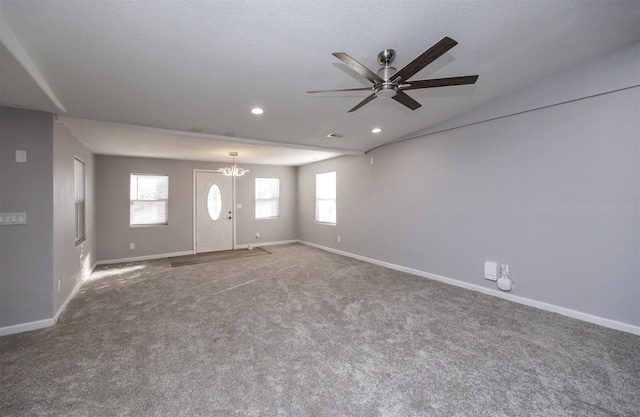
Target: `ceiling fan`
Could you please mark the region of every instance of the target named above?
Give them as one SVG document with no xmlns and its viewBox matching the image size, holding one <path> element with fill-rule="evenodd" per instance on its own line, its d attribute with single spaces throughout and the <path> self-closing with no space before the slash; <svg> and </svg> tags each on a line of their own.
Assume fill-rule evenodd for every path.
<svg viewBox="0 0 640 417">
<path fill-rule="evenodd" d="M 378 63 L 384 66 L 375 73 L 344 52 L 337 52 L 332 54 L 374 84 L 370 87 L 351 88 L 332 90 L 322 90 L 306 91 L 310 93 L 336 92 L 349 91 L 361 91 L 372 90 L 371 94 L 347 112 L 355 111 L 379 96 L 390 97 L 413 111 L 422 106 L 403 91 L 409 90 L 449 86 L 474 84 L 478 78 L 478 75 L 409 81 L 411 77 L 455 46 L 457 42 L 449 37 L 445 37 L 397 72 L 391 65 L 395 57 L 395 51 L 387 48 L 378 54 Z"/>
</svg>

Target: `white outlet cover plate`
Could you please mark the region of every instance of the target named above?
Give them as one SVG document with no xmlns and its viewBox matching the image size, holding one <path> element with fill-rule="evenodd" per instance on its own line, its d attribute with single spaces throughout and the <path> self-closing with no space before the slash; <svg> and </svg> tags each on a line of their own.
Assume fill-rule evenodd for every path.
<svg viewBox="0 0 640 417">
<path fill-rule="evenodd" d="M 484 267 L 484 278 L 488 280 L 496 281 L 497 279 L 497 272 L 498 264 L 495 262 L 485 262 Z"/>
<path fill-rule="evenodd" d="M 16 150 L 16 162 L 22 163 L 26 163 L 27 161 L 27 154 L 25 150 Z"/>
</svg>

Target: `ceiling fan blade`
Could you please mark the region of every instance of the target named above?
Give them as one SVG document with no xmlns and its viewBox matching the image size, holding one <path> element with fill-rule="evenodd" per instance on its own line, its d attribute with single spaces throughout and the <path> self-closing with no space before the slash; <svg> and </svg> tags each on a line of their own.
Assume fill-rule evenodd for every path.
<svg viewBox="0 0 640 417">
<path fill-rule="evenodd" d="M 379 76 L 344 52 L 337 52 L 332 54 L 346 64 L 351 68 L 369 80 L 374 83 L 381 83 L 384 81 Z"/>
<path fill-rule="evenodd" d="M 458 45 L 456 41 L 446 36 L 407 65 L 394 74 L 389 81 L 403 80 L 407 80 L 429 64 L 444 54 L 456 45 Z"/>
<path fill-rule="evenodd" d="M 347 88 L 343 89 L 327 90 L 319 90 L 307 91 L 307 93 L 317 93 L 334 92 L 355 91 L 364 91 L 369 90 L 369 91 L 373 90 L 373 87 L 361 87 L 359 88 Z"/>
<path fill-rule="evenodd" d="M 420 80 L 407 82 L 406 84 L 401 83 L 399 88 L 402 90 L 409 90 L 425 88 L 442 87 L 446 86 L 465 85 L 474 84 L 478 78 L 478 75 L 469 76 L 453 77 L 436 79 Z"/>
<path fill-rule="evenodd" d="M 359 109 L 360 108 L 371 101 L 377 97 L 375 94 L 376 93 L 373 93 L 366 98 L 351 109 L 347 112 L 352 112 Z"/>
<path fill-rule="evenodd" d="M 393 99 L 411 109 L 411 110 L 415 110 L 420 107 L 421 107 L 421 104 L 416 101 L 408 95 L 405 93 L 399 90 L 396 95 L 392 97 Z"/>
</svg>

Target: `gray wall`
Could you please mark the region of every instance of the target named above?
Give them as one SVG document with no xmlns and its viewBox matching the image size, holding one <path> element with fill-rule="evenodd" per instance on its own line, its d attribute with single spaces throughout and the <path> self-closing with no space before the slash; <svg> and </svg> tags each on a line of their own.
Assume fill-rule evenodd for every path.
<svg viewBox="0 0 640 417">
<path fill-rule="evenodd" d="M 486 259 L 510 264 L 515 278 L 514 295 L 637 326 L 640 325 L 640 95 L 639 88 L 640 44 L 635 45 L 611 56 L 430 129 L 421 138 L 377 149 L 362 157 L 345 157 L 297 168 L 250 165 L 251 173 L 237 180 L 237 202 L 244 206 L 236 212 L 238 246 L 299 239 L 488 288 L 495 286 L 482 278 L 482 264 Z M 54 318 L 92 262 L 192 251 L 193 169 L 218 169 L 222 164 L 122 157 L 92 156 L 63 126 L 54 126 L 52 114 L 0 107 L 0 212 L 27 212 L 27 225 L 0 227 L 0 328 Z M 170 175 L 169 225 L 165 227 L 129 228 L 129 174 L 134 172 Z M 87 240 L 82 247 L 73 246 L 73 226 L 71 222 L 72 156 L 78 156 L 87 163 Z M 338 214 L 336 227 L 314 223 L 314 173 L 336 170 L 338 177 Z M 254 220 L 254 177 L 280 177 L 281 181 L 281 218 L 276 220 Z M 28 163 L 15 163 L 15 150 L 27 150 Z M 136 242 L 136 250 L 129 250 L 129 242 Z"/>
<path fill-rule="evenodd" d="M 53 161 L 53 115 L 48 113 L 1 107 L 0 115 L 0 212 L 27 212 L 27 225 L 0 226 L 0 328 L 20 324 L 53 318 L 52 278 L 53 274 L 53 183 L 52 179 Z M 15 150 L 27 151 L 27 163 L 16 163 Z"/>
<path fill-rule="evenodd" d="M 250 169 L 250 172 L 236 180 L 236 202 L 242 204 L 242 209 L 236 210 L 236 235 L 238 245 L 252 244 L 257 245 L 273 242 L 278 242 L 297 239 L 297 171 L 295 167 L 290 167 L 255 165 L 248 165 L 242 164 L 241 166 Z M 280 178 L 280 218 L 255 220 L 255 177 L 266 178 Z M 256 232 L 260 232 L 260 239 L 256 238 Z"/>
<path fill-rule="evenodd" d="M 96 156 L 96 199 L 97 261 L 105 261 L 193 251 L 193 169 L 205 169 L 214 170 L 229 164 L 173 160 L 108 156 Z M 264 243 L 297 239 L 296 195 L 295 191 L 296 169 L 291 167 L 278 167 L 240 164 L 252 171 L 236 180 L 237 203 L 241 203 L 243 208 L 236 211 L 237 245 Z M 129 224 L 129 177 L 131 173 L 169 175 L 169 225 L 131 228 Z M 254 220 L 254 180 L 256 176 L 281 178 L 281 217 L 277 220 Z M 135 250 L 129 250 L 129 243 L 135 243 Z M 261 238 L 255 239 L 255 232 L 260 232 Z"/>
<path fill-rule="evenodd" d="M 639 147 L 640 143 L 638 69 L 639 63 L 637 48 L 630 53 L 618 54 L 569 75 L 529 89 L 506 100 L 523 106 L 536 100 L 542 90 L 550 100 L 556 90 L 558 102 L 585 97 L 582 81 L 605 79 L 601 74 L 622 74 L 613 67 L 624 66 L 620 87 L 632 85 L 636 87 L 433 134 L 420 138 L 376 149 L 363 157 L 345 157 L 301 167 L 298 171 L 299 207 L 299 236 L 301 240 L 488 288 L 495 288 L 495 283 L 483 279 L 483 262 L 489 260 L 510 264 L 513 274 L 515 295 L 636 326 L 640 325 L 640 212 Z M 336 170 L 338 181 L 338 224 L 334 227 L 314 224 L 314 173 Z M 499 102 L 491 106 L 494 116 L 500 116 L 500 110 L 518 108 Z M 493 113 L 485 107 L 477 112 Z M 466 115 L 460 119 L 473 120 L 473 116 Z"/>
<path fill-rule="evenodd" d="M 84 279 L 88 278 L 96 259 L 95 218 L 94 213 L 94 155 L 83 145 L 60 123 L 55 122 L 53 132 L 54 147 L 53 162 L 53 181 L 54 193 L 53 216 L 54 220 L 53 233 L 53 280 L 52 284 L 54 313 L 58 314 L 65 303 Z M 75 245 L 75 217 L 74 158 L 78 158 L 85 163 L 85 196 L 86 240 L 79 245 Z M 60 285 L 58 290 L 58 281 Z"/>
</svg>

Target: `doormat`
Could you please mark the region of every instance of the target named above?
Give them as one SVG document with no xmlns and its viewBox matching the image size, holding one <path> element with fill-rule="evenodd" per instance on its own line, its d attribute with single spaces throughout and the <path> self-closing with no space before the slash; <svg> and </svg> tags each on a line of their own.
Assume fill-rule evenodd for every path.
<svg viewBox="0 0 640 417">
<path fill-rule="evenodd" d="M 197 264 L 213 262 L 239 259 L 252 257 L 271 254 L 271 253 L 264 249 L 259 247 L 252 250 L 244 249 L 231 250 L 211 252 L 190 255 L 171 257 L 168 259 L 172 267 L 178 267 Z"/>
</svg>

